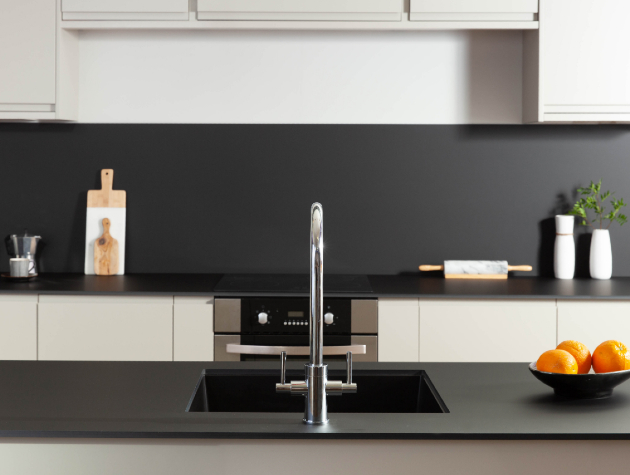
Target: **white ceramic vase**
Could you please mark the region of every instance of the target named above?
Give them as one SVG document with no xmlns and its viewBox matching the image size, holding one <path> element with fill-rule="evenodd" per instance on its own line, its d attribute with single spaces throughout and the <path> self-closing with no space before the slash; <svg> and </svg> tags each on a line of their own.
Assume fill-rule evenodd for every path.
<svg viewBox="0 0 630 475">
<path fill-rule="evenodd" d="M 555 217 L 556 229 L 556 237 L 554 249 L 554 270 L 556 279 L 573 279 L 575 270 L 575 245 L 573 231 L 575 218 L 573 216 L 559 215 Z"/>
<path fill-rule="evenodd" d="M 609 231 L 602 229 L 595 229 L 592 234 L 589 265 L 591 278 L 603 280 L 610 279 L 612 275 L 612 251 Z"/>
</svg>

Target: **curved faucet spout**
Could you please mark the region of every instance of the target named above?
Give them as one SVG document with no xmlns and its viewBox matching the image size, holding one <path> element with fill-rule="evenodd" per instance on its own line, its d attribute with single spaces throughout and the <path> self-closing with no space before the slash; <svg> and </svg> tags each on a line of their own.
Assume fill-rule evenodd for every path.
<svg viewBox="0 0 630 475">
<path fill-rule="evenodd" d="M 281 382 L 276 385 L 276 391 L 305 396 L 305 409 L 303 421 L 308 424 L 324 424 L 328 423 L 327 408 L 327 394 L 335 394 L 354 393 L 358 390 L 356 383 L 352 383 L 352 354 L 347 352 L 347 382 L 328 380 L 327 365 L 323 365 L 323 213 L 322 204 L 314 203 L 311 208 L 310 265 L 310 298 L 309 321 L 310 343 L 310 364 L 305 365 L 305 379 L 301 381 L 293 381 L 287 384 L 285 379 L 286 361 L 286 352 L 281 352 Z"/>
<path fill-rule="evenodd" d="M 323 209 L 321 203 L 314 203 L 311 208 L 311 227 L 310 250 L 310 312 L 309 316 L 310 346 L 310 364 L 319 366 L 323 365 Z"/>
</svg>

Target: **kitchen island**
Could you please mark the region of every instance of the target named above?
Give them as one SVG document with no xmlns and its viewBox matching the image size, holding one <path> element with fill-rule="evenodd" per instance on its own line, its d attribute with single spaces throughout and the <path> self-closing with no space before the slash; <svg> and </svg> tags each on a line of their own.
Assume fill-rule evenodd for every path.
<svg viewBox="0 0 630 475">
<path fill-rule="evenodd" d="M 292 467 L 302 473 L 340 472 L 349 473 L 563 473 L 564 469 L 580 473 L 606 469 L 624 470 L 625 455 L 630 447 L 630 383 L 618 387 L 611 398 L 605 400 L 573 401 L 560 399 L 531 375 L 525 363 L 356 363 L 355 369 L 425 370 L 449 411 L 445 413 L 403 414 L 330 414 L 330 423 L 325 426 L 302 425 L 300 413 L 199 413 L 185 412 L 203 369 L 279 369 L 274 363 L 52 362 L 0 362 L 0 457 L 7 473 L 90 474 L 158 474 L 179 471 L 210 473 L 274 473 Z M 386 387 L 380 397 L 391 397 Z M 297 369 L 301 366 L 293 362 L 289 368 Z"/>
</svg>

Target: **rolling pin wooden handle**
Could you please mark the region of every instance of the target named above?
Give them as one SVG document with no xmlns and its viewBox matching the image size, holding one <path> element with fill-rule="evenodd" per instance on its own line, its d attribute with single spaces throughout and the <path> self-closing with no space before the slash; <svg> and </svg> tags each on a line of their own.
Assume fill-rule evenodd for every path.
<svg viewBox="0 0 630 475">
<path fill-rule="evenodd" d="M 420 265 L 419 268 L 420 271 L 440 271 L 444 270 L 444 266 L 442 265 Z"/>
<path fill-rule="evenodd" d="M 113 180 L 114 170 L 112 169 L 102 169 L 101 174 L 102 190 L 107 191 L 109 191 L 113 190 Z"/>
<path fill-rule="evenodd" d="M 515 266 L 508 265 L 508 271 L 532 271 L 532 266 L 527 265 L 523 265 Z"/>
</svg>

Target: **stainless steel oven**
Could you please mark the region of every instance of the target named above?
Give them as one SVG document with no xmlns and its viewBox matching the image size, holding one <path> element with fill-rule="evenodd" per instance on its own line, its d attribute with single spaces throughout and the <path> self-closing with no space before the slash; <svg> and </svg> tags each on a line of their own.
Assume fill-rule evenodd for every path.
<svg viewBox="0 0 630 475">
<path fill-rule="evenodd" d="M 286 351 L 289 359 L 308 359 L 309 353 L 309 297 L 295 297 L 285 298 L 263 297 L 224 298 L 216 297 L 214 307 L 214 353 L 215 361 L 243 361 L 277 359 L 281 351 Z M 353 351 L 353 361 L 377 362 L 377 354 L 378 305 L 375 299 L 324 298 L 324 355 L 326 359 L 345 359 L 346 351 Z"/>
</svg>

